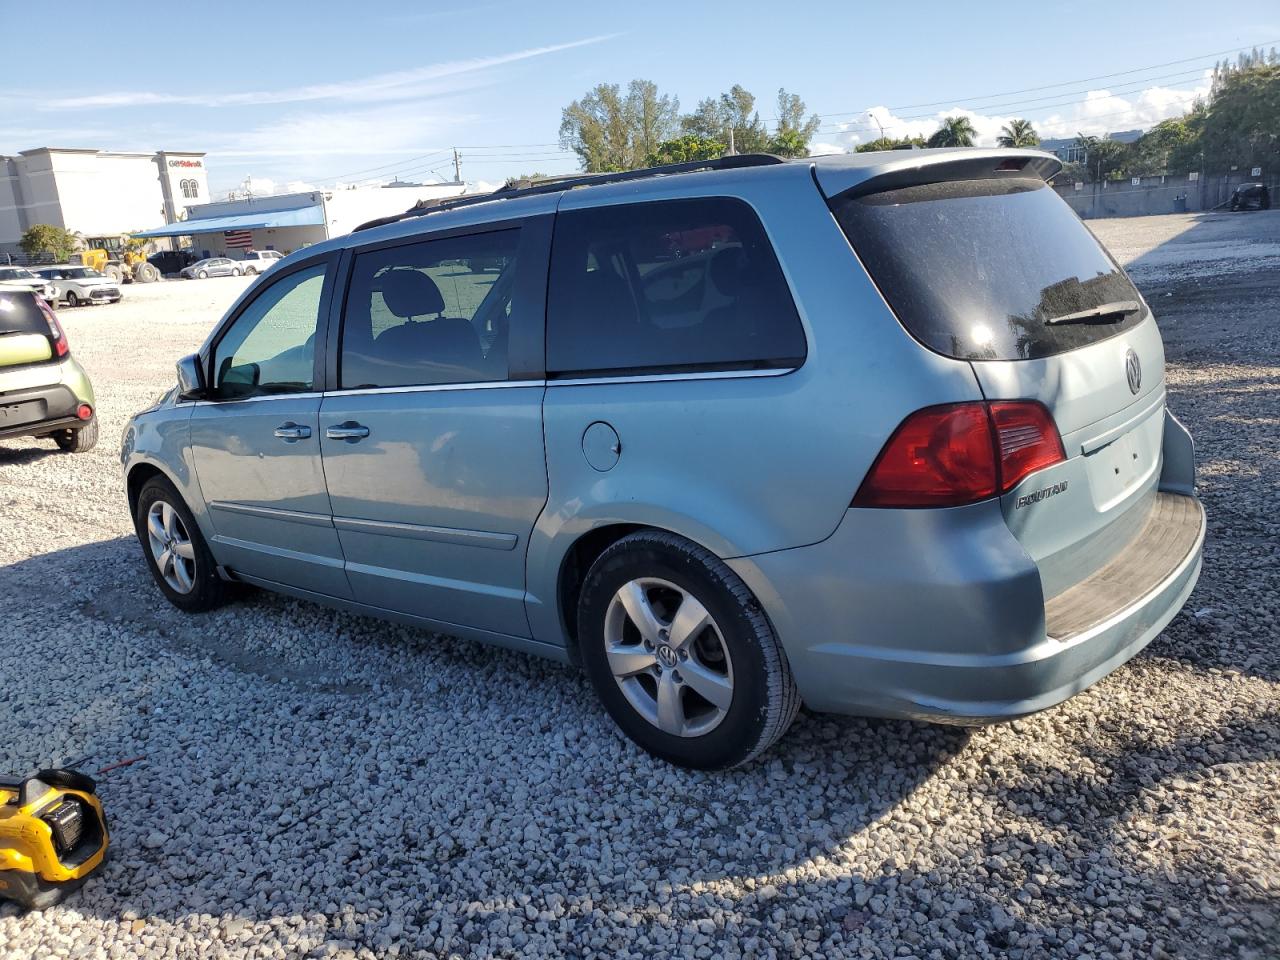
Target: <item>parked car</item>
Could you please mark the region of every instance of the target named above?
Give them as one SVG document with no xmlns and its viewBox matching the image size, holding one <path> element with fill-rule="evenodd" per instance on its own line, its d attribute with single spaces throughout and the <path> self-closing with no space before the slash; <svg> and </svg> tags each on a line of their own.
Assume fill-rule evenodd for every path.
<svg viewBox="0 0 1280 960">
<path fill-rule="evenodd" d="M 177 274 L 185 267 L 195 262 L 196 256 L 186 251 L 160 251 L 148 257 L 148 261 L 163 275 L 170 276 Z"/>
<path fill-rule="evenodd" d="M 34 271 L 42 278 L 52 284 L 54 293 L 54 303 L 63 301 L 71 308 L 87 304 L 114 303 L 123 299 L 118 282 L 91 268 L 77 265 L 61 265 L 50 267 L 42 267 Z"/>
<path fill-rule="evenodd" d="M 181 270 L 179 275 L 186 279 L 206 279 L 210 277 L 227 276 L 239 276 L 244 272 L 237 262 L 225 257 L 217 257 L 199 260 Z"/>
<path fill-rule="evenodd" d="M 71 355 L 66 336 L 52 310 L 44 300 L 32 292 L 0 288 L 0 438 L 27 436 L 52 438 L 62 450 L 82 453 L 97 444 L 98 432 L 94 393 L 87 374 Z"/>
<path fill-rule="evenodd" d="M 178 362 L 178 386 L 127 425 L 122 458 L 136 532 L 161 593 L 191 612 L 222 603 L 230 580 L 580 664 L 618 726 L 656 756 L 691 767 L 722 768 L 750 760 L 782 735 L 798 709 L 971 724 L 1021 716 L 1058 704 L 1118 667 L 1151 641 L 1184 603 L 1199 574 L 1206 518 L 1195 493 L 1192 438 L 1167 409 L 1162 341 L 1153 315 L 1130 280 L 1047 183 L 1061 163 L 1039 151 L 972 149 L 868 153 L 785 162 L 769 157 L 733 157 L 454 200 L 317 245 L 246 290 L 195 354 Z M 456 265 L 498 261 L 498 273 L 471 274 Z"/>
<path fill-rule="evenodd" d="M 285 255 L 279 251 L 271 250 L 260 251 L 250 250 L 245 252 L 244 257 L 240 264 L 245 274 L 251 276 L 263 273 L 275 266 Z"/>
<path fill-rule="evenodd" d="M 47 302 L 53 302 L 55 295 L 53 285 L 24 267 L 12 266 L 0 266 L 0 289 L 9 290 L 20 290 L 34 292 Z"/>
<path fill-rule="evenodd" d="M 1230 209 L 1233 211 L 1254 209 L 1259 210 L 1265 210 L 1270 208 L 1269 188 L 1263 183 L 1244 183 L 1237 186 L 1233 191 L 1230 201 Z"/>
</svg>

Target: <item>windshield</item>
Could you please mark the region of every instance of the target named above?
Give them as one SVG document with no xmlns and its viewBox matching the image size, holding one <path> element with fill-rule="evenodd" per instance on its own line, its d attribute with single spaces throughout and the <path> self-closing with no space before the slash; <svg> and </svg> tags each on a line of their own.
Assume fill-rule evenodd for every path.
<svg viewBox="0 0 1280 960">
<path fill-rule="evenodd" d="M 943 182 L 856 196 L 846 193 L 832 201 L 833 212 L 849 240 L 903 325 L 921 342 L 943 355 L 970 360 L 1016 360 L 1048 357 L 1106 339 L 1141 323 L 1147 314 L 1136 289 L 1065 202 L 1043 181 L 1030 179 Z M 1113 308 L 1121 304 L 1139 306 L 1127 312 Z"/>
</svg>

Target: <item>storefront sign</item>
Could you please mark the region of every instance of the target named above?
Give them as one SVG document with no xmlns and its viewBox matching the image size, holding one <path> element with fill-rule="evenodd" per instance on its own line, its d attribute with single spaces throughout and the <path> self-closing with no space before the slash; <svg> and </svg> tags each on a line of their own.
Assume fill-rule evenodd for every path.
<svg viewBox="0 0 1280 960">
<path fill-rule="evenodd" d="M 168 161 L 170 167 L 199 168 L 203 166 L 201 160 L 177 159 L 172 159 Z"/>
</svg>

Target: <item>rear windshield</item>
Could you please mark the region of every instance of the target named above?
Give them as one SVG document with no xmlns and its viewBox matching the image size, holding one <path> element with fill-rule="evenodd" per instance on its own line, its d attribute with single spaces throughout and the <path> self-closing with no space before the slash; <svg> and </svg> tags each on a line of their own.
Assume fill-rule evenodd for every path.
<svg viewBox="0 0 1280 960">
<path fill-rule="evenodd" d="M 39 307 L 34 294 L 24 291 L 11 291 L 7 292 L 0 290 L 0 336 L 18 333 L 25 334 L 34 333 L 49 336 L 50 328 Z"/>
<path fill-rule="evenodd" d="M 1066 204 L 1045 182 L 1033 179 L 955 181 L 907 187 L 858 196 L 843 193 L 832 202 L 833 211 L 844 232 L 900 321 L 921 342 L 945 356 L 974 360 L 1009 360 L 1045 358 L 1106 339 L 1141 323 L 1146 310 L 1066 323 L 1046 322 L 1108 304 L 1141 302 L 1133 285 Z"/>
</svg>

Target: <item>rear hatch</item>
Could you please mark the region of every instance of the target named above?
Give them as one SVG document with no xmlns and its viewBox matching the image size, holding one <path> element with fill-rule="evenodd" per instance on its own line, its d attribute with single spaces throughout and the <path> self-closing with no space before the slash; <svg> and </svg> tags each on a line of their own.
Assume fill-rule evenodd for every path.
<svg viewBox="0 0 1280 960">
<path fill-rule="evenodd" d="M 50 326 L 41 305 L 33 293 L 0 289 L 0 370 L 49 361 L 55 358 L 55 343 Z M 4 381 L 0 378 L 0 393 L 5 389 Z"/>
<path fill-rule="evenodd" d="M 930 165 L 922 183 L 906 175 L 869 179 L 832 196 L 831 208 L 862 262 L 904 327 L 923 345 L 943 355 L 970 362 L 986 400 L 1036 400 L 1047 406 L 1061 435 L 1067 460 L 1032 473 L 1001 498 L 1007 525 L 1039 567 L 1046 597 L 1057 595 L 1101 568 L 1138 534 L 1151 510 L 1159 477 L 1164 421 L 1164 361 L 1162 343 L 1153 317 L 1130 280 L 1065 203 L 1028 164 L 997 158 L 988 161 Z"/>
</svg>

